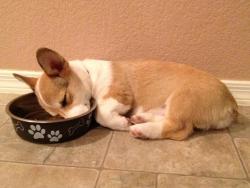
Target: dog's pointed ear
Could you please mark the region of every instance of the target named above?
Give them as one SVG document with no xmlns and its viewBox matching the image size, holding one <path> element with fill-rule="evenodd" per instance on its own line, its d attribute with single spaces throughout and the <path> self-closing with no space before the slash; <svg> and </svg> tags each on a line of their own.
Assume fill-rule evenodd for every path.
<svg viewBox="0 0 250 188">
<path fill-rule="evenodd" d="M 17 79 L 25 83 L 34 91 L 35 87 L 36 84 L 38 79 L 33 77 L 28 77 L 24 76 L 14 73 L 13 72 L 13 76 Z"/>
<path fill-rule="evenodd" d="M 57 76 L 61 76 L 65 73 L 66 73 L 69 68 L 68 62 L 58 53 L 50 49 L 46 48 L 39 48 L 36 53 L 37 60 L 39 64 L 44 71 L 48 76 L 53 76 L 51 77 Z"/>
</svg>

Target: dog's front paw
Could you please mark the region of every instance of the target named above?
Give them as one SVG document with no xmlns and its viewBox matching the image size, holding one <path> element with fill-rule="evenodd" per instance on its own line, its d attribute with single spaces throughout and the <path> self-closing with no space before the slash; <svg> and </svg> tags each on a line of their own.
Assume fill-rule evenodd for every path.
<svg viewBox="0 0 250 188">
<path fill-rule="evenodd" d="M 131 123 L 129 118 L 123 117 L 120 119 L 119 125 L 117 126 L 119 126 L 119 130 L 129 131 L 127 130 L 129 130 L 129 126 L 131 126 Z"/>
</svg>

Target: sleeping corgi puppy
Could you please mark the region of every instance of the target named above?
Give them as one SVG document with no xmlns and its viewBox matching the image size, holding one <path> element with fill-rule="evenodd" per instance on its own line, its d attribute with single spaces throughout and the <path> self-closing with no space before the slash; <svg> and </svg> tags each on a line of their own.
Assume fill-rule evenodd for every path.
<svg viewBox="0 0 250 188">
<path fill-rule="evenodd" d="M 206 130 L 211 129 L 222 129 L 227 127 L 237 119 L 238 112 L 237 105 L 235 100 L 225 85 L 213 76 L 207 73 L 189 66 L 170 62 L 150 61 L 123 61 L 117 62 L 87 59 L 83 60 L 68 61 L 55 51 L 47 48 L 39 48 L 36 54 L 38 63 L 45 72 L 38 78 L 32 78 L 14 74 L 15 77 L 25 82 L 32 88 L 36 95 L 41 106 L 49 113 L 53 116 L 59 115 L 65 118 L 79 115 L 89 110 L 91 96 L 97 101 L 96 121 L 103 126 L 116 130 L 120 130 L 129 131 L 132 136 L 139 138 L 157 139 L 166 138 L 176 140 L 181 140 L 185 139 L 193 133 L 194 128 L 202 129 Z"/>
</svg>

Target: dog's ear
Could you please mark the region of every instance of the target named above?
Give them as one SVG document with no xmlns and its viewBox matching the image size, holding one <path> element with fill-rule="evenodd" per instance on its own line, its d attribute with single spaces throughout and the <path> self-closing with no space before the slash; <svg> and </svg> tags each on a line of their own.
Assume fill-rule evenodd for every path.
<svg viewBox="0 0 250 188">
<path fill-rule="evenodd" d="M 25 83 L 34 91 L 37 80 L 37 78 L 31 77 L 27 77 L 17 74 L 13 73 L 13 76 L 17 79 Z"/>
<path fill-rule="evenodd" d="M 63 76 L 64 72 L 65 74 L 69 68 L 68 62 L 58 53 L 50 49 L 46 48 L 41 48 L 37 50 L 36 54 L 37 60 L 39 64 L 46 74 L 49 76 L 55 77 L 56 76 Z"/>
</svg>

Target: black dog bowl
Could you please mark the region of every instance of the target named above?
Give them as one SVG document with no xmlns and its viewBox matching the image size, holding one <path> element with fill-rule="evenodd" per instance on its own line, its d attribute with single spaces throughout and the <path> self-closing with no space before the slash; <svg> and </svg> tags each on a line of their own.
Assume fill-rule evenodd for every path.
<svg viewBox="0 0 250 188">
<path fill-rule="evenodd" d="M 93 99 L 91 102 L 91 109 L 87 113 L 77 116 L 70 118 L 65 119 L 58 117 L 52 117 L 45 111 L 40 106 L 34 93 L 30 93 L 21 96 L 13 100 L 7 105 L 6 110 L 12 121 L 16 132 L 22 139 L 35 143 L 45 144 L 49 144 L 62 142 L 71 140 L 77 138 L 81 136 L 87 132 L 92 128 L 92 116 L 94 111 L 96 107 L 96 104 Z"/>
</svg>

